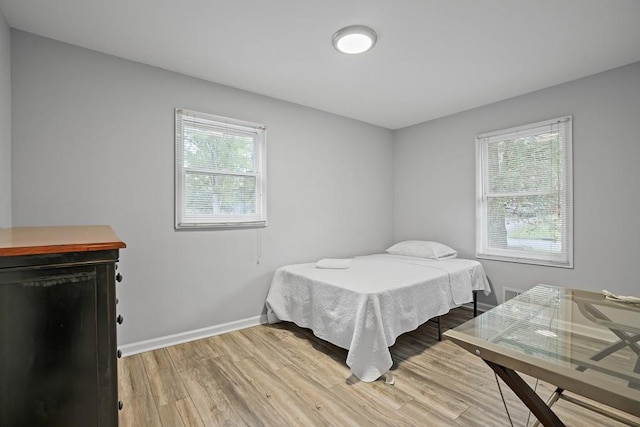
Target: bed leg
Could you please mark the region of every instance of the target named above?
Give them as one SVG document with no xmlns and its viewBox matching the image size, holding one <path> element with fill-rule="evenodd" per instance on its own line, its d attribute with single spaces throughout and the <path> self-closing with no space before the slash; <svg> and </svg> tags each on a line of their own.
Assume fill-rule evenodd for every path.
<svg viewBox="0 0 640 427">
<path fill-rule="evenodd" d="M 438 336 L 438 341 L 439 341 L 443 340 L 441 338 L 441 316 L 438 316 L 437 318 Z"/>
<path fill-rule="evenodd" d="M 473 316 L 476 317 L 477 315 L 477 291 L 473 291 Z"/>
</svg>

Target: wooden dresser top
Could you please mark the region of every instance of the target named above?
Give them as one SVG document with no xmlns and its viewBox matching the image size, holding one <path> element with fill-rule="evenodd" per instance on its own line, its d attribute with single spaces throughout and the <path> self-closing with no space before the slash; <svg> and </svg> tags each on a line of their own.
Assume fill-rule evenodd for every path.
<svg viewBox="0 0 640 427">
<path fill-rule="evenodd" d="M 80 252 L 119 249 L 127 247 L 125 243 L 120 240 L 110 226 L 68 226 L 46 227 L 26 227 L 0 228 L 0 256 L 32 255 L 54 253 Z"/>
</svg>

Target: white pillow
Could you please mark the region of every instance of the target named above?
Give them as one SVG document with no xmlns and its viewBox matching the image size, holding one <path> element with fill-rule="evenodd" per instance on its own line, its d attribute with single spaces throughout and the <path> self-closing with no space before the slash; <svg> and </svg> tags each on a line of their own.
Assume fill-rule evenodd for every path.
<svg viewBox="0 0 640 427">
<path fill-rule="evenodd" d="M 430 241 L 423 241 L 411 240 L 397 243 L 386 250 L 386 252 L 391 254 L 418 257 L 438 260 L 445 259 L 449 259 L 457 257 L 458 252 L 455 250 L 441 243 Z"/>
</svg>

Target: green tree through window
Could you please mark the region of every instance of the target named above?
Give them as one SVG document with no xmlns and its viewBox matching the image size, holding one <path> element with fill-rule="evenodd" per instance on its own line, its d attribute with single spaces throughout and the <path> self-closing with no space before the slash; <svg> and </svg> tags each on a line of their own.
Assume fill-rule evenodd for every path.
<svg viewBox="0 0 640 427">
<path fill-rule="evenodd" d="M 558 119 L 478 136 L 478 214 L 477 251 L 479 257 L 568 266 L 571 264 L 571 228 L 572 220 L 571 197 L 571 117 Z"/>
<path fill-rule="evenodd" d="M 176 174 L 180 182 L 176 183 L 177 203 L 177 227 L 200 226 L 220 227 L 263 226 L 266 220 L 264 212 L 264 178 L 263 174 L 264 154 L 264 127 L 259 125 L 248 125 L 243 122 L 198 113 L 176 110 Z"/>
</svg>

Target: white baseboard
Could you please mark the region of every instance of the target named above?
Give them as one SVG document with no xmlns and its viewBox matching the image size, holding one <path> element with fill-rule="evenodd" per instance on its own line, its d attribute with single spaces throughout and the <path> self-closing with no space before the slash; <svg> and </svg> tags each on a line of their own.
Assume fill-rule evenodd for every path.
<svg viewBox="0 0 640 427">
<path fill-rule="evenodd" d="M 495 305 L 492 305 L 484 303 L 478 302 L 477 304 L 478 312 L 479 314 L 483 312 L 487 311 L 495 307 Z M 473 303 L 472 302 L 470 303 L 464 304 L 460 307 L 467 309 L 473 310 Z"/>
<path fill-rule="evenodd" d="M 124 357 L 183 343 L 205 338 L 267 323 L 267 315 L 262 315 L 218 325 L 180 333 L 127 344 L 118 347 Z"/>
<path fill-rule="evenodd" d="M 490 310 L 491 309 L 496 307 L 495 305 L 484 303 L 478 302 L 477 306 L 478 308 L 478 312 L 485 312 Z"/>
</svg>

